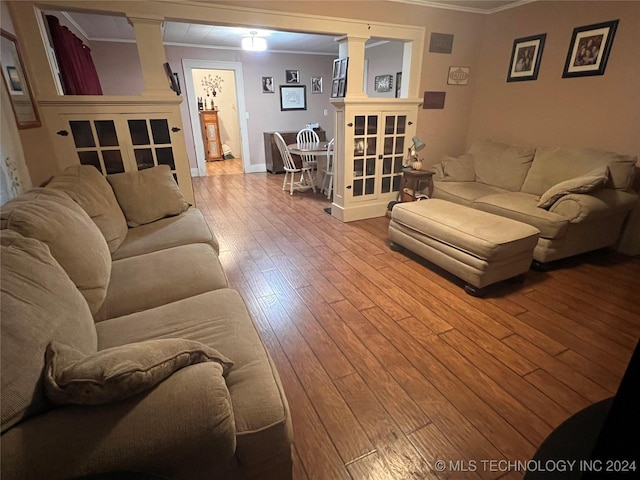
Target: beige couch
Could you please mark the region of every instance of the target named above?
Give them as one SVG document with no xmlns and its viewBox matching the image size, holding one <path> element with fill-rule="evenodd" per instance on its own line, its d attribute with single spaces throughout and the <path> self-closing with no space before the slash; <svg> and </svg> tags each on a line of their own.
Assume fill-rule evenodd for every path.
<svg viewBox="0 0 640 480">
<path fill-rule="evenodd" d="M 587 148 L 524 147 L 483 140 L 474 143 L 466 154 L 459 157 L 447 157 L 435 166 L 433 197 L 442 199 L 513 219 L 536 227 L 541 232 L 534 251 L 534 261 L 542 264 L 584 252 L 614 245 L 619 238 L 628 215 L 638 200 L 638 194 L 631 189 L 636 158 Z"/>
<path fill-rule="evenodd" d="M 35 189 L 1 206 L 2 314 L 2 399 L 1 476 L 5 479 L 64 479 L 105 472 L 147 472 L 171 479 L 253 478 L 288 479 L 292 476 L 291 421 L 286 398 L 277 373 L 241 296 L 230 288 L 218 257 L 218 244 L 199 210 L 186 204 L 166 166 L 104 178 L 90 165 L 71 168 L 42 188 Z"/>
</svg>

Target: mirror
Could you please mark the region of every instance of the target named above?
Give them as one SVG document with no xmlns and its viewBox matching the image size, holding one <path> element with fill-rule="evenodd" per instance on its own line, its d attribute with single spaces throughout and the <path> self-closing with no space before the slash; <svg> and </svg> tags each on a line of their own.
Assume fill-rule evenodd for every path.
<svg viewBox="0 0 640 480">
<path fill-rule="evenodd" d="M 9 94 L 18 128 L 21 129 L 39 127 L 41 124 L 32 95 L 31 89 L 26 77 L 22 60 L 15 37 L 4 30 L 1 30 L 0 45 L 0 65 L 5 87 Z"/>
</svg>

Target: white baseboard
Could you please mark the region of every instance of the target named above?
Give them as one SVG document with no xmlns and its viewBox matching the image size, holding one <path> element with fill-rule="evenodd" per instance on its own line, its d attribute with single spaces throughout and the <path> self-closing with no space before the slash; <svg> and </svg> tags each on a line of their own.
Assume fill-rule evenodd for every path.
<svg viewBox="0 0 640 480">
<path fill-rule="evenodd" d="M 266 164 L 264 163 L 262 164 L 256 164 L 250 165 L 248 169 L 245 170 L 245 173 L 255 173 L 266 172 Z M 206 173 L 202 174 L 201 175 L 198 168 L 191 168 L 191 176 L 194 177 L 206 176 Z"/>
<path fill-rule="evenodd" d="M 249 166 L 245 171 L 245 173 L 253 173 L 266 172 L 266 164 L 264 163 L 262 164 L 255 164 L 249 165 Z"/>
</svg>

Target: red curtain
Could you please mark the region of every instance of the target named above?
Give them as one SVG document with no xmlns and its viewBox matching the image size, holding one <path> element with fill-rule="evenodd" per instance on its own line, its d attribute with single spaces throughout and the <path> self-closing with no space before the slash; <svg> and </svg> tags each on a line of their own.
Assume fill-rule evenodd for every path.
<svg viewBox="0 0 640 480">
<path fill-rule="evenodd" d="M 92 59 L 90 49 L 66 27 L 60 25 L 58 18 L 51 15 L 46 15 L 50 34 L 57 59 L 65 95 L 103 95 L 102 90 L 96 69 Z"/>
</svg>

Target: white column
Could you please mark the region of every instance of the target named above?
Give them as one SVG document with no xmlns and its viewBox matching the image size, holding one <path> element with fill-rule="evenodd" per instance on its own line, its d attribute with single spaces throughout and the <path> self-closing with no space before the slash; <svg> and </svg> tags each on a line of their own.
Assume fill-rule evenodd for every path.
<svg viewBox="0 0 640 480">
<path fill-rule="evenodd" d="M 348 57 L 347 86 L 347 92 L 344 98 L 361 98 L 367 96 L 364 90 L 365 47 L 365 44 L 368 38 L 351 36 L 345 36 L 336 40 L 339 44 L 339 55 L 341 58 Z"/>
</svg>

